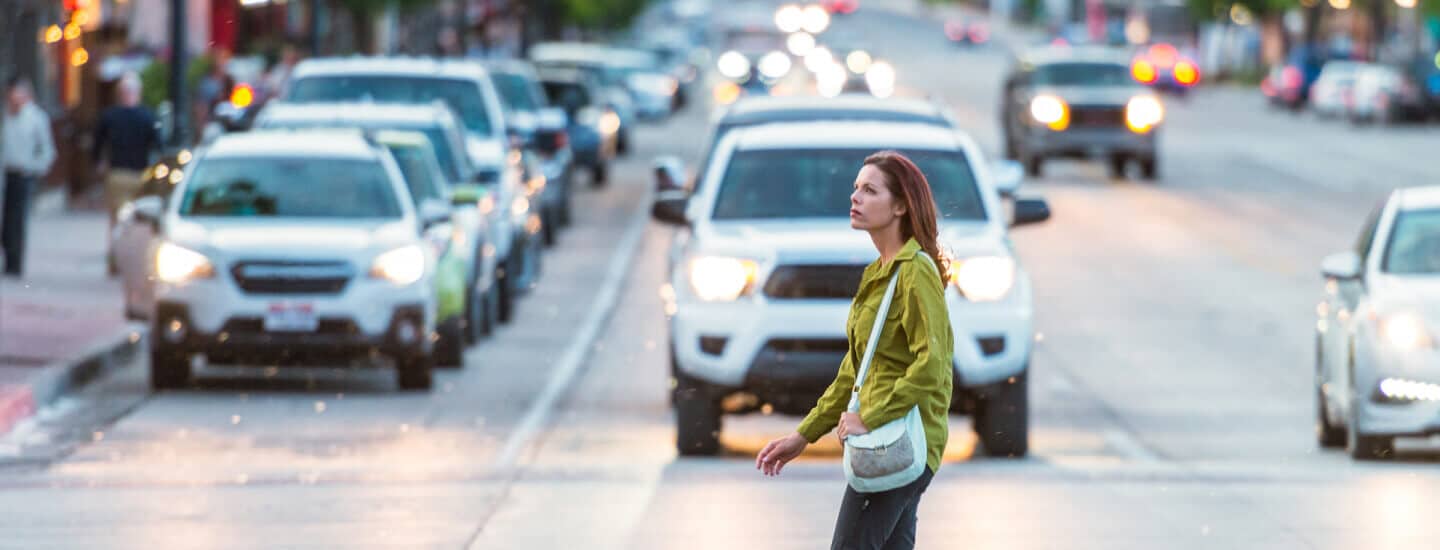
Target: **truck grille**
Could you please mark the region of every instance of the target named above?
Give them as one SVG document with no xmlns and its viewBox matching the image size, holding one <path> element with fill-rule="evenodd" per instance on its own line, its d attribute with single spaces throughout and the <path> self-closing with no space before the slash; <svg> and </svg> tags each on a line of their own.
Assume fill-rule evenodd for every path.
<svg viewBox="0 0 1440 550">
<path fill-rule="evenodd" d="M 777 267 L 766 282 L 764 289 L 765 294 L 773 299 L 852 299 L 857 291 L 866 265 L 787 265 Z"/>
<path fill-rule="evenodd" d="M 1073 106 L 1071 112 L 1072 126 L 1097 128 L 1106 127 L 1125 127 L 1125 106 L 1082 106 Z"/>
</svg>

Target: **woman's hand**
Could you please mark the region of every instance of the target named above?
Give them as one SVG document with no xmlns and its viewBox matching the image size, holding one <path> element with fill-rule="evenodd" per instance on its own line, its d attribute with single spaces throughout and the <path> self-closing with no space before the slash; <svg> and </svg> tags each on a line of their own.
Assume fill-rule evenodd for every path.
<svg viewBox="0 0 1440 550">
<path fill-rule="evenodd" d="M 800 455 L 809 443 L 800 433 L 792 433 L 786 436 L 771 441 L 757 454 L 756 466 L 765 476 L 778 476 L 784 465 Z"/>
<path fill-rule="evenodd" d="M 858 413 L 844 412 L 841 416 L 837 430 L 839 438 L 843 442 L 846 437 L 853 435 L 859 435 L 868 433 L 869 429 L 865 426 Z"/>
</svg>

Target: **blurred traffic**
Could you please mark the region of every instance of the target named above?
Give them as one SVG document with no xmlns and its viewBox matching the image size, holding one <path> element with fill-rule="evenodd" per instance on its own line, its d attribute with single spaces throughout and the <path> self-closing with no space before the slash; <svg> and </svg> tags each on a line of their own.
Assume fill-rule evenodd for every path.
<svg viewBox="0 0 1440 550">
<path fill-rule="evenodd" d="M 1091 498 L 1108 515 L 1120 486 L 1144 492 L 1133 513 L 1192 505 L 1228 483 L 1336 488 L 1372 472 L 1351 462 L 1385 460 L 1414 478 L 1440 431 L 1440 383 L 1434 277 L 1440 267 L 1440 196 L 1425 158 L 1440 110 L 1440 27 L 1418 1 L 1360 14 L 1346 2 L 1275 5 L 1139 2 L 946 3 L 871 0 L 579 2 L 437 2 L 326 19 L 323 33 L 304 2 L 216 2 L 241 11 L 238 37 L 212 32 L 202 40 L 233 43 L 171 66 L 159 50 L 110 55 L 105 81 L 122 99 L 93 146 L 73 147 L 58 133 L 65 185 L 101 188 L 109 224 L 92 238 L 118 299 L 100 304 L 131 324 L 140 378 L 100 371 L 87 399 L 143 388 L 128 408 L 107 403 L 81 421 L 78 462 L 156 468 L 155 447 L 110 449 L 192 427 L 191 411 L 225 412 L 221 429 L 195 428 L 265 466 L 246 471 L 281 486 L 301 480 L 499 483 L 493 522 L 531 514 L 527 529 L 460 534 L 498 547 L 573 547 L 592 535 L 584 528 L 542 529 L 562 505 L 680 484 L 745 518 L 805 499 L 745 485 L 735 465 L 808 412 L 851 353 L 844 323 L 875 245 L 844 223 L 851 181 L 867 154 L 897 149 L 925 172 L 939 212 L 938 241 L 952 263 L 944 290 L 953 342 L 950 462 L 970 462 L 990 501 L 1024 506 L 1011 492 L 1025 483 L 1067 508 Z M 616 517 L 666 516 L 682 527 L 636 547 L 672 548 L 701 527 L 692 508 L 645 494 L 614 505 Z M 833 441 L 819 443 L 796 468 L 818 478 L 835 472 Z M 279 427 L 234 436 L 245 407 L 272 407 Z M 1108 524 L 1115 547 L 1142 548 L 1168 536 Z M 1208 547 L 1214 505 L 1172 519 L 1204 534 L 1187 547 Z M 1307 497 L 1242 486 L 1280 511 Z M 136 152 L 114 144 L 143 134 L 143 169 L 121 166 Z M 330 417 L 289 434 L 284 422 L 328 410 Z M 70 49 L 74 8 L 50 45 Z M 1002 545 L 971 525 L 947 527 Z M 1071 530 L 1036 546 L 1065 547 Z M 1299 509 L 1286 522 L 1319 521 Z"/>
</svg>

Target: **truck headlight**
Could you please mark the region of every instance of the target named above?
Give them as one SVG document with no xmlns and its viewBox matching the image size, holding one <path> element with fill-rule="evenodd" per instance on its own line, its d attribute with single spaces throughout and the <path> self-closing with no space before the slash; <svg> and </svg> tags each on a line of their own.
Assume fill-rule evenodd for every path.
<svg viewBox="0 0 1440 550">
<path fill-rule="evenodd" d="M 732 301 L 747 293 L 753 285 L 758 272 L 758 264 L 752 260 L 724 257 L 707 256 L 693 259 L 689 265 L 689 277 L 692 288 L 697 296 L 703 301 Z"/>
<path fill-rule="evenodd" d="M 1070 121 L 1069 108 L 1063 99 L 1052 95 L 1041 95 L 1034 98 L 1030 104 L 1030 113 L 1036 121 L 1056 131 L 1067 129 Z"/>
<path fill-rule="evenodd" d="M 1417 315 L 1410 313 L 1402 313 L 1382 317 L 1379 323 L 1379 332 L 1385 343 L 1395 349 L 1405 351 L 1424 349 L 1434 347 L 1426 323 Z"/>
<path fill-rule="evenodd" d="M 426 259 L 424 252 L 419 246 L 409 245 L 383 253 L 377 256 L 370 271 L 372 277 L 385 279 L 402 286 L 412 284 L 420 280 L 424 276 Z"/>
<path fill-rule="evenodd" d="M 1163 105 L 1157 98 L 1149 96 L 1138 96 L 1131 99 L 1127 104 L 1125 114 L 1127 127 L 1133 132 L 1143 134 L 1153 129 L 1163 121 L 1164 115 Z"/>
<path fill-rule="evenodd" d="M 1016 264 L 1012 258 L 997 256 L 984 256 L 965 259 L 958 262 L 956 266 L 952 266 L 952 283 L 965 299 L 976 302 L 997 301 L 1006 297 L 1014 285 L 1016 276 Z"/>
<path fill-rule="evenodd" d="M 169 242 L 161 243 L 156 253 L 156 275 L 162 282 L 171 283 L 181 283 L 189 280 L 212 277 L 214 273 L 213 265 L 204 255 L 194 251 Z"/>
</svg>

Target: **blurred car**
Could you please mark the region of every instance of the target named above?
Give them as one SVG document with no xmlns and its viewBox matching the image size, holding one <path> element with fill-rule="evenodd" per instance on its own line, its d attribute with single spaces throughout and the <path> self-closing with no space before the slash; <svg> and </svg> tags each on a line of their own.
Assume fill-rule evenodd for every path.
<svg viewBox="0 0 1440 550">
<path fill-rule="evenodd" d="M 1200 82 L 1201 76 L 1198 63 L 1191 56 L 1183 54 L 1173 45 L 1166 43 L 1158 43 L 1143 49 L 1131 59 L 1131 73 L 1137 81 L 1158 90 L 1183 95 Z"/>
<path fill-rule="evenodd" d="M 433 285 L 436 297 L 436 330 L 438 338 L 434 342 L 435 364 L 446 367 L 463 366 L 463 353 L 470 336 L 467 331 L 486 332 L 488 319 L 486 313 L 494 311 L 493 300 L 475 284 L 469 284 L 473 277 L 474 255 L 469 245 L 472 241 L 464 227 L 457 223 L 453 219 L 428 227 L 424 233 L 425 240 L 437 259 Z M 448 180 L 440 166 L 428 137 L 423 133 L 412 131 L 383 131 L 375 133 L 375 140 L 387 148 L 394 158 L 409 190 L 410 197 L 417 209 L 427 202 L 451 204 Z M 482 305 L 466 311 L 473 303 Z"/>
<path fill-rule="evenodd" d="M 470 289 L 465 306 L 466 332 L 468 341 L 477 341 L 485 328 L 496 322 L 509 322 L 507 312 L 513 308 L 518 292 L 515 287 L 530 282 L 522 279 L 533 275 L 523 270 L 507 271 L 507 266 L 537 263 L 538 246 L 524 246 L 523 237 L 509 239 L 522 244 L 508 251 L 519 258 L 510 257 L 495 244 L 513 224 L 501 223 L 510 216 L 510 211 L 499 202 L 497 184 L 480 181 L 475 175 L 475 170 L 461 150 L 464 140 L 461 122 L 456 113 L 441 102 L 419 105 L 377 105 L 350 103 L 272 104 L 258 117 L 256 128 L 321 128 L 325 127 L 358 128 L 375 131 L 386 130 L 416 131 L 427 137 L 444 175 L 446 187 L 454 207 L 453 216 L 455 227 L 465 233 L 464 246 L 456 250 L 467 266 L 466 285 Z"/>
<path fill-rule="evenodd" d="M 959 258 L 953 292 L 946 292 L 955 339 L 955 409 L 977 414 L 976 429 L 988 453 L 999 456 L 1025 455 L 1028 441 L 1027 369 L 1033 337 L 1030 281 L 1008 245 L 1007 222 L 991 171 L 973 140 L 951 129 L 919 124 L 866 122 L 796 122 L 741 127 L 725 134 L 693 192 L 658 193 L 652 215 L 680 229 L 670 252 L 669 282 L 664 293 L 669 324 L 678 450 L 685 455 L 717 453 L 722 414 L 764 410 L 803 415 L 829 385 L 849 348 L 842 328 L 865 266 L 877 256 L 867 235 L 842 224 L 851 187 L 834 183 L 853 176 L 866 156 L 880 149 L 898 149 L 913 158 L 931 181 L 941 219 L 940 240 Z M 1019 200 L 1016 204 L 1014 224 L 1037 223 L 1050 215 L 1043 200 Z"/>
<path fill-rule="evenodd" d="M 678 89 L 678 81 L 660 72 L 654 65 L 654 56 L 639 50 L 622 50 L 601 44 L 573 42 L 547 42 L 533 45 L 528 54 L 537 67 L 571 68 L 586 72 L 595 78 L 602 88 L 602 96 L 620 118 L 618 152 L 624 154 L 630 152 L 632 131 L 640 118 L 658 118 L 668 115 L 673 105 L 673 97 Z M 641 71 L 647 57 L 650 62 L 650 69 Z M 633 75 L 646 75 L 634 80 Z"/>
<path fill-rule="evenodd" d="M 513 61 L 492 61 L 486 63 L 500 96 L 512 129 L 523 143 L 523 149 L 536 153 L 541 172 L 547 181 L 541 201 L 546 244 L 553 244 L 556 229 L 570 221 L 571 171 L 574 159 L 567 132 L 568 118 L 564 109 L 552 106 L 534 69 L 529 64 Z"/>
<path fill-rule="evenodd" d="M 1396 67 L 1368 63 L 1357 72 L 1353 92 L 1353 100 L 1349 106 L 1348 116 L 1352 122 L 1374 122 L 1387 124 L 1402 121 L 1424 121 L 1429 115 L 1429 105 L 1420 82 L 1416 81 L 1412 74 Z"/>
<path fill-rule="evenodd" d="M 852 14 L 859 9 L 859 0 L 822 0 L 821 5 L 830 13 L 836 15 L 847 15 Z"/>
<path fill-rule="evenodd" d="M 591 75 L 574 68 L 549 68 L 541 66 L 538 70 L 540 81 L 547 95 L 566 113 L 569 124 L 566 131 L 574 158 L 574 163 L 589 170 L 592 186 L 601 186 L 608 182 L 609 167 L 618 152 L 620 117 L 604 99 L 600 85 Z"/>
<path fill-rule="evenodd" d="M 720 76 L 712 90 L 714 103 L 722 105 L 731 103 L 743 96 L 760 95 L 770 95 L 772 87 L 797 67 L 806 66 L 802 61 L 792 60 L 790 53 L 802 60 L 809 56 L 808 52 L 795 53 L 787 42 L 787 35 L 778 32 L 768 20 L 761 26 L 735 26 L 722 29 L 716 51 L 721 52 L 715 56 L 713 68 Z M 812 40 L 808 41 L 812 51 L 820 48 Z M 762 64 L 775 66 L 767 71 L 762 70 Z M 767 57 L 777 60 L 769 63 L 763 62 Z"/>
<path fill-rule="evenodd" d="M 1440 187 L 1397 189 L 1366 221 L 1354 248 L 1324 258 L 1321 271 L 1326 280 L 1323 300 L 1317 307 L 1316 357 L 1317 431 L 1321 447 L 1345 447 L 1355 459 L 1392 458 L 1395 438 L 1440 434 L 1440 353 L 1435 345 L 1440 325 L 1440 287 L 1436 283 L 1440 270 Z"/>
<path fill-rule="evenodd" d="M 1363 64 L 1358 62 L 1346 61 L 1332 61 L 1325 64 L 1310 90 L 1309 101 L 1311 109 L 1320 117 L 1331 118 L 1346 115 L 1354 98 L 1354 88 L 1357 77 Z"/>
<path fill-rule="evenodd" d="M 1131 76 L 1130 58 L 1113 50 L 1073 47 L 1043 49 L 1026 53 L 1016 63 L 1004 81 L 1001 125 L 1006 157 L 1020 159 L 1030 177 L 1040 177 L 1044 161 L 1051 158 L 1102 158 L 1108 161 L 1112 177 L 1124 177 L 1127 163 L 1138 162 L 1142 178 L 1149 180 L 1157 178 L 1159 166 L 1158 135 L 1164 119 L 1164 108 L 1158 96 Z"/>
<path fill-rule="evenodd" d="M 129 306 L 150 318 L 150 382 L 155 389 L 177 388 L 190 381 L 193 355 L 204 354 L 208 363 L 260 362 L 285 365 L 326 364 L 383 354 L 394 361 L 401 389 L 427 389 L 431 386 L 432 334 L 435 324 L 434 259 L 422 231 L 450 219 L 449 205 L 429 201 L 416 209 L 393 157 L 385 148 L 355 131 L 303 132 L 256 132 L 223 136 L 196 156 L 167 203 L 156 195 L 137 199 L 127 213 L 127 222 L 148 225 L 156 234 L 145 254 L 130 255 L 120 266 L 127 296 L 144 302 Z"/>
<path fill-rule="evenodd" d="M 635 47 L 649 51 L 658 61 L 660 70 L 676 79 L 678 85 L 672 110 L 678 110 L 686 107 L 692 97 L 695 86 L 700 80 L 701 68 L 705 66 L 702 46 L 689 31 L 683 28 L 652 28 L 647 28 L 635 37 L 636 41 Z"/>
<path fill-rule="evenodd" d="M 133 201 L 146 196 L 156 196 L 168 201 L 169 195 L 184 176 L 184 167 L 193 160 L 193 153 L 188 147 L 166 153 L 142 172 L 142 184 L 135 196 L 117 211 L 117 219 L 128 219 L 133 212 Z M 120 256 L 139 254 L 143 255 L 150 236 L 129 234 L 136 229 L 130 225 L 117 223 L 111 227 L 107 242 L 107 274 L 118 275 Z M 127 297 L 125 315 L 127 319 L 140 320 L 145 318 L 145 313 L 129 310 L 130 301 Z"/>
<path fill-rule="evenodd" d="M 978 18 L 965 17 L 953 19 L 946 22 L 944 26 L 944 31 L 947 38 L 953 44 L 964 46 L 978 46 L 988 44 L 992 38 L 988 22 Z"/>
</svg>

